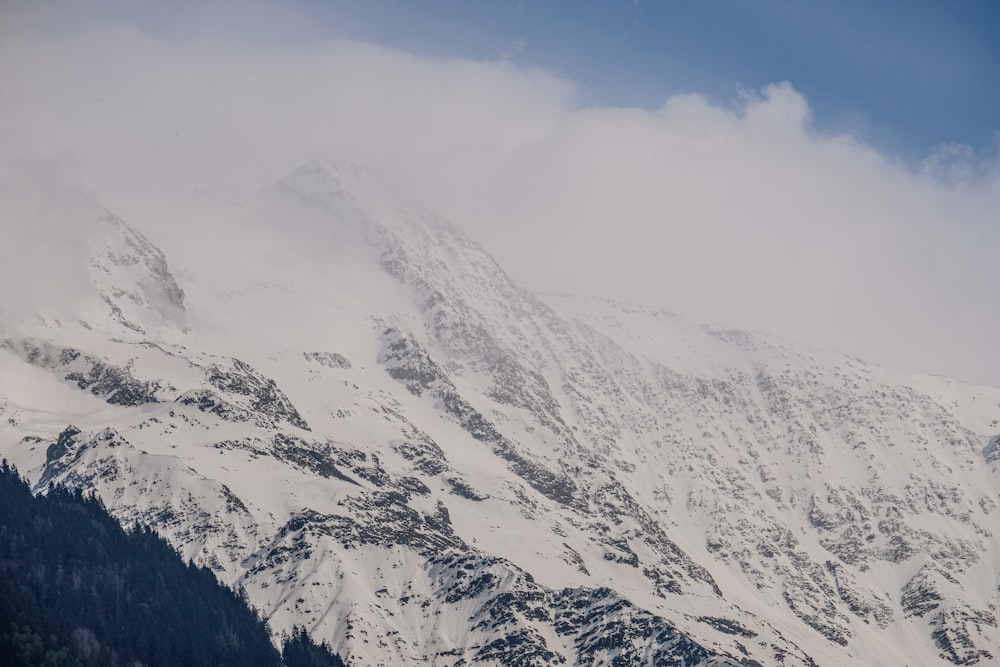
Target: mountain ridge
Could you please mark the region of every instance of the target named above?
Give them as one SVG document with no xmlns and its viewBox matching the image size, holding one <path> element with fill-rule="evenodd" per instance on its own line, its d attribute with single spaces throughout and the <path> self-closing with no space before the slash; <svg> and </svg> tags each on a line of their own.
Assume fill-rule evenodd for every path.
<svg viewBox="0 0 1000 667">
<path fill-rule="evenodd" d="M 989 558 L 1000 549 L 987 524 L 999 494 L 989 445 L 1000 432 L 1000 391 L 929 377 L 905 377 L 829 351 L 814 351 L 766 336 L 693 324 L 655 309 L 591 299 L 540 297 L 513 282 L 477 243 L 359 168 L 311 162 L 280 184 L 230 230 L 221 225 L 194 245 L 191 258 L 208 257 L 177 280 L 152 250 L 128 256 L 141 275 L 117 275 L 103 314 L 78 323 L 5 329 L 0 365 L 40 385 L 61 384 L 50 400 L 13 382 L 4 382 L 0 450 L 35 480 L 57 480 L 96 490 L 124 523 L 149 519 L 181 553 L 211 567 L 226 584 L 240 583 L 279 630 L 302 624 L 353 664 L 761 664 L 806 665 L 975 664 L 998 654 L 996 575 Z M 110 405 L 96 414 L 80 408 L 74 390 Z M 184 294 L 183 302 L 142 298 L 151 283 L 156 295 Z"/>
</svg>

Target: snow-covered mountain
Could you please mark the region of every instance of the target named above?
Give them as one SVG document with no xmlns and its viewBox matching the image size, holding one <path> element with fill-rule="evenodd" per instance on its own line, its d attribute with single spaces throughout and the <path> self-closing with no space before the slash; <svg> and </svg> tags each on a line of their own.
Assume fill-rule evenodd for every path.
<svg viewBox="0 0 1000 667">
<path fill-rule="evenodd" d="M 935 377 L 905 376 L 832 352 L 811 350 L 765 336 L 698 325 L 655 309 L 580 297 L 536 295 L 513 282 L 482 248 L 366 170 L 349 164 L 309 163 L 257 199 L 211 220 L 178 220 L 164 235 L 169 256 L 138 230 L 143 226 L 89 202 L 63 211 L 85 240 L 51 261 L 78 263 L 87 283 L 77 299 L 0 321 L 0 453 L 29 475 L 39 491 L 54 481 L 95 489 L 124 524 L 151 524 L 186 557 L 211 567 L 226 584 L 243 587 L 277 633 L 300 623 L 355 665 L 879 665 L 990 664 L 1000 659 L 998 592 L 1000 542 L 990 529 L 1000 498 L 1000 391 Z"/>
</svg>

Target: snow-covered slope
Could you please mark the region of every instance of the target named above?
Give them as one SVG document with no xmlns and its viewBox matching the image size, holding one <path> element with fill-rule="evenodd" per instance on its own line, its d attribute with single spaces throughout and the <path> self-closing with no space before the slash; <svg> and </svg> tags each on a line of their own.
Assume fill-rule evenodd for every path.
<svg viewBox="0 0 1000 667">
<path fill-rule="evenodd" d="M 122 522 L 151 524 L 186 556 L 213 568 L 225 583 L 244 588 L 278 633 L 300 623 L 357 665 L 878 665 L 989 664 L 1000 657 L 997 601 L 1000 543 L 989 528 L 999 504 L 1000 392 L 940 378 L 904 376 L 835 353 L 811 350 L 763 336 L 702 326 L 653 309 L 571 296 L 538 296 L 513 283 L 481 247 L 362 168 L 335 163 L 309 163 L 249 205 L 206 219 L 171 223 L 167 256 L 132 225 L 99 206 L 81 204 L 65 212 L 88 233 L 61 262 L 80 262 L 90 283 L 73 303 L 0 322 L 0 450 L 42 489 L 58 481 L 95 489 Z"/>
</svg>

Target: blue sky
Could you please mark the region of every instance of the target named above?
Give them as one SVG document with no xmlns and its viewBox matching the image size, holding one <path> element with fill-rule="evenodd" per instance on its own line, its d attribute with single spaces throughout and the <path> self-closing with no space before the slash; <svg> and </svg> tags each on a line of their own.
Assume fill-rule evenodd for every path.
<svg viewBox="0 0 1000 667">
<path fill-rule="evenodd" d="M 991 0 L 841 0 L 821 3 L 796 0 L 735 1 L 527 0 L 516 2 L 463 2 L 459 0 L 360 1 L 332 2 L 313 0 L 301 4 L 302 11 L 317 18 L 313 31 L 335 30 L 417 52 L 490 59 L 503 54 L 522 64 L 541 66 L 577 82 L 594 104 L 656 108 L 674 91 L 697 91 L 721 103 L 736 97 L 740 88 L 756 90 L 768 83 L 788 80 L 810 101 L 817 130 L 853 132 L 875 145 L 908 158 L 920 157 L 937 144 L 955 142 L 986 150 L 995 143 L 1000 124 L 1000 4 Z"/>
<path fill-rule="evenodd" d="M 825 134 L 851 134 L 888 155 L 916 164 L 942 144 L 963 144 L 990 161 L 1000 150 L 1000 0 L 465 0 L 178 0 L 167 4 L 153 0 L 87 0 L 80 2 L 9 0 L 29 14 L 47 13 L 47 29 L 63 24 L 68 33 L 88 24 L 130 23 L 159 38 L 180 42 L 201 39 L 247 44 L 304 47 L 343 38 L 370 42 L 412 54 L 443 58 L 456 57 L 485 62 L 508 60 L 522 67 L 537 67 L 572 82 L 580 94 L 579 107 L 639 107 L 653 111 L 676 93 L 695 92 L 720 105 L 740 108 L 744 91 L 756 94 L 767 84 L 788 81 L 810 103 L 812 130 Z"/>
<path fill-rule="evenodd" d="M 917 161 L 941 143 L 961 143 L 988 154 L 995 151 L 1000 122 L 1000 2 L 992 0 L 839 0 L 830 3 L 795 0 L 490 0 L 296 0 L 287 3 L 255 2 L 130 3 L 112 0 L 104 4 L 110 15 L 128 15 L 156 31 L 182 36 L 202 31 L 241 39 L 302 44 L 337 37 L 365 40 L 423 55 L 491 60 L 507 57 L 520 65 L 540 67 L 573 81 L 583 93 L 583 105 L 659 107 L 671 93 L 697 92 L 720 104 L 735 101 L 742 89 L 754 91 L 769 83 L 788 81 L 810 101 L 816 131 L 851 133 L 886 152 Z"/>
</svg>

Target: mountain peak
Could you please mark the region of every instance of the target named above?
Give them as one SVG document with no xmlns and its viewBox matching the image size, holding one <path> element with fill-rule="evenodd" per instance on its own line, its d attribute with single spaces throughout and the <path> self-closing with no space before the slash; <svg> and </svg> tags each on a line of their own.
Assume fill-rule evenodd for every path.
<svg viewBox="0 0 1000 667">
<path fill-rule="evenodd" d="M 33 321 L 44 327 L 63 327 L 82 321 L 91 327 L 109 326 L 118 333 L 141 333 L 149 328 L 169 327 L 184 329 L 184 293 L 169 268 L 164 254 L 141 233 L 91 197 L 80 191 L 37 176 L 6 185 L 0 192 L 0 213 L 8 236 L 0 253 L 0 274 L 3 284 L 2 320 L 8 323 Z"/>
<path fill-rule="evenodd" d="M 307 204 L 321 204 L 330 200 L 351 196 L 359 196 L 366 192 L 376 191 L 384 196 L 394 190 L 387 179 L 379 171 L 347 160 L 329 159 L 314 159 L 303 163 L 277 184 L 276 189 L 279 193 L 297 198 Z"/>
<path fill-rule="evenodd" d="M 12 326 L 0 342 L 0 451 L 33 477 L 94 489 L 123 523 L 151 523 L 184 555 L 212 568 L 223 581 L 242 587 L 279 633 L 301 625 L 361 665 L 439 665 L 786 665 L 986 664 L 1000 645 L 997 580 L 1000 548 L 991 528 L 998 509 L 1000 392 L 933 378 L 897 378 L 840 355 L 788 345 L 777 339 L 694 324 L 655 309 L 591 299 L 542 298 L 514 282 L 485 251 L 448 223 L 398 195 L 369 169 L 330 161 L 307 163 L 272 189 L 247 221 L 175 245 L 186 278 L 183 291 L 160 250 L 125 221 L 98 207 L 82 217 L 85 242 L 74 248 L 96 307 L 88 312 L 89 331 L 66 327 L 56 337 Z M 191 334 L 171 336 L 190 309 Z"/>
<path fill-rule="evenodd" d="M 98 217 L 89 241 L 90 252 L 88 257 L 91 280 L 118 323 L 128 329 L 141 334 L 151 327 L 171 326 L 183 329 L 185 317 L 184 293 L 168 266 L 164 253 L 139 232 L 105 208 Z"/>
</svg>

